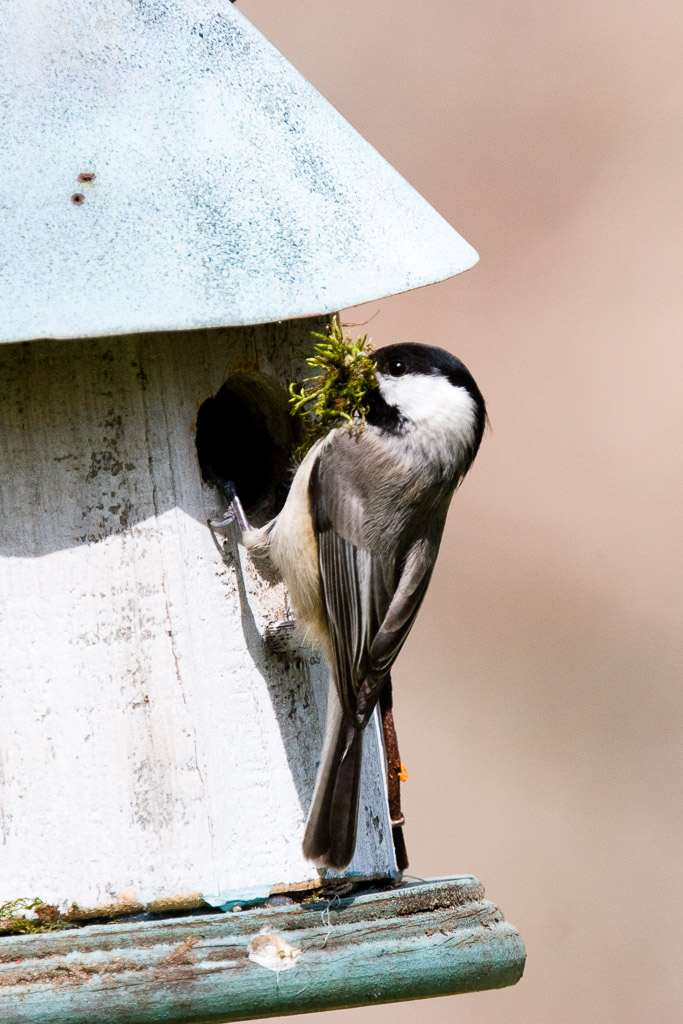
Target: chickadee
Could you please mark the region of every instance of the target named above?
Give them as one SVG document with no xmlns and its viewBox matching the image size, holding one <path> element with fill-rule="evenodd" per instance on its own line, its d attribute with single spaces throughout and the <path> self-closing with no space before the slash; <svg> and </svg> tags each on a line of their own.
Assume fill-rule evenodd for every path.
<svg viewBox="0 0 683 1024">
<path fill-rule="evenodd" d="M 461 361 L 440 348 L 408 343 L 388 346 L 375 353 L 378 388 L 372 392 L 365 427 L 347 424 L 334 428 L 311 448 L 296 472 L 286 503 L 277 517 L 260 529 L 252 529 L 238 510 L 244 545 L 255 557 L 267 556 L 280 572 L 288 588 L 298 622 L 324 654 L 331 673 L 325 739 L 303 842 L 304 856 L 318 864 L 341 870 L 352 860 L 356 839 L 364 730 L 389 678 L 389 673 L 415 619 L 432 574 L 451 497 L 471 465 L 481 441 L 487 414 L 479 387 Z"/>
</svg>

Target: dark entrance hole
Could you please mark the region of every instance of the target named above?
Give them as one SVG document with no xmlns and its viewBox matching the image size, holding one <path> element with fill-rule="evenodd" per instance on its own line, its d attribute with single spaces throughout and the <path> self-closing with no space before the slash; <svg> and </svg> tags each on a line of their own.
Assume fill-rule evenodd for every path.
<svg viewBox="0 0 683 1024">
<path fill-rule="evenodd" d="M 231 376 L 214 396 L 207 399 L 200 407 L 197 418 L 196 447 L 203 479 L 214 486 L 225 481 L 232 481 L 247 512 L 258 505 L 267 505 L 271 515 L 280 510 L 287 492 L 293 437 L 292 425 L 285 393 L 269 379 L 259 374 L 240 373 Z"/>
</svg>

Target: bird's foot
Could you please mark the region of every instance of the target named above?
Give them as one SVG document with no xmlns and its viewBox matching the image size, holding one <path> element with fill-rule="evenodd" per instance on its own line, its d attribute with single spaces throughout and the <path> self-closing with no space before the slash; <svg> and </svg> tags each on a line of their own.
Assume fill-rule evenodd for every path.
<svg viewBox="0 0 683 1024">
<path fill-rule="evenodd" d="M 218 474 L 211 466 L 206 466 L 205 477 L 218 488 L 228 503 L 228 509 L 222 518 L 217 520 L 212 519 L 208 521 L 211 531 L 228 529 L 233 522 L 237 523 L 242 534 L 251 529 L 240 500 L 234 483 Z"/>
</svg>

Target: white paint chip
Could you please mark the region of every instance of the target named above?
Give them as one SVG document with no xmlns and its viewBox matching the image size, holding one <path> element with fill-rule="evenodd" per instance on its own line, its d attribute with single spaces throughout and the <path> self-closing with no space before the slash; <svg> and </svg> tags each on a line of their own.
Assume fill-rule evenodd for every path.
<svg viewBox="0 0 683 1024">
<path fill-rule="evenodd" d="M 261 966 L 277 973 L 295 967 L 302 955 L 302 950 L 291 945 L 279 933 L 269 932 L 265 927 L 251 941 L 248 946 L 249 960 Z"/>
</svg>

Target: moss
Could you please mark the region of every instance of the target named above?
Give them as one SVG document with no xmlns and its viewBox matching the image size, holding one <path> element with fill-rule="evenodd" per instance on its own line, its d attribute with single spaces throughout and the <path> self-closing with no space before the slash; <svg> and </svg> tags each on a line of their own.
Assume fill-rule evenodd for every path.
<svg viewBox="0 0 683 1024">
<path fill-rule="evenodd" d="M 368 411 L 370 393 L 377 388 L 376 371 L 372 346 L 366 335 L 354 341 L 343 333 L 336 316 L 324 335 L 317 332 L 311 332 L 313 337 L 320 339 L 314 349 L 314 355 L 307 360 L 308 365 L 319 371 L 316 375 L 306 378 L 298 389 L 294 382 L 289 387 L 291 414 L 301 418 L 304 440 L 295 455 L 301 459 L 314 443 L 343 421 L 362 429 Z"/>
<path fill-rule="evenodd" d="M 0 905 L 0 935 L 32 934 L 37 932 L 58 930 L 70 928 L 74 926 L 62 917 L 57 907 L 45 903 L 39 898 L 20 898 Z M 28 911 L 32 913 L 30 917 L 20 911 Z"/>
</svg>

